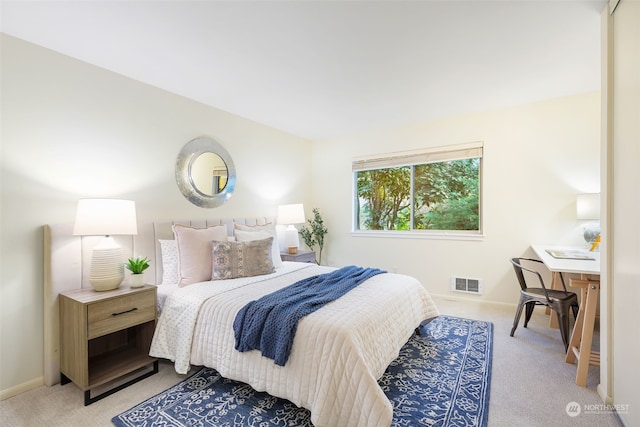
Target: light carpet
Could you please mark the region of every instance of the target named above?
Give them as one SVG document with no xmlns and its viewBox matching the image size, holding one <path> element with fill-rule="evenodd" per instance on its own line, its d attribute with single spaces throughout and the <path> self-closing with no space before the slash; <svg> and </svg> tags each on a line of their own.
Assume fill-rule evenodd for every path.
<svg viewBox="0 0 640 427">
<path fill-rule="evenodd" d="M 394 406 L 393 426 L 450 426 L 483 427 L 487 424 L 491 372 L 493 325 L 489 322 L 446 316 L 440 316 L 422 327 L 421 335 L 412 336 L 378 382 Z M 283 426 L 312 426 L 309 411 L 290 402 L 253 389 L 248 385 L 223 378 L 213 369 L 204 368 L 182 382 L 118 415 L 111 420 L 117 427 L 148 426 Z"/>
</svg>

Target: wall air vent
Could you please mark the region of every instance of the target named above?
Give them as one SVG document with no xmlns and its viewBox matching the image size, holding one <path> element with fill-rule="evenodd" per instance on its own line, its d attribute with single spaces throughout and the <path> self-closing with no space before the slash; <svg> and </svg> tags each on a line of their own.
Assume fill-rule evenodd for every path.
<svg viewBox="0 0 640 427">
<path fill-rule="evenodd" d="M 482 280 L 478 279 L 458 277 L 451 277 L 451 291 L 470 293 L 475 294 L 483 294 L 483 289 Z"/>
</svg>

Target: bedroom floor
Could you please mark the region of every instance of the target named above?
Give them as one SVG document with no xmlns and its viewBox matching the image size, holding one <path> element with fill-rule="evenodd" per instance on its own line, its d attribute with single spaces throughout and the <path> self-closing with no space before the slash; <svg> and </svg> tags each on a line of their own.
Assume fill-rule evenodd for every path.
<svg viewBox="0 0 640 427">
<path fill-rule="evenodd" d="M 558 330 L 548 328 L 548 318 L 540 307 L 536 309 L 528 328 L 519 327 L 514 337 L 509 336 L 516 306 L 459 302 L 447 299 L 434 298 L 442 314 L 494 322 L 494 344 L 492 377 L 490 394 L 489 427 L 508 426 L 584 426 L 605 427 L 622 425 L 615 414 L 607 411 L 596 411 L 597 406 L 588 406 L 595 409 L 589 413 L 583 413 L 573 418 L 568 416 L 565 410 L 567 403 L 576 402 L 583 408 L 587 405 L 603 405 L 596 391 L 599 380 L 598 368 L 590 368 L 587 389 L 575 385 L 575 366 L 564 363 L 564 351 Z M 87 407 L 83 406 L 83 392 L 72 384 L 50 387 L 44 386 L 0 402 L 0 419 L 3 426 L 111 426 L 111 418 L 140 402 L 170 387 L 185 377 L 175 373 L 170 363 L 161 362 L 159 373 Z"/>
</svg>

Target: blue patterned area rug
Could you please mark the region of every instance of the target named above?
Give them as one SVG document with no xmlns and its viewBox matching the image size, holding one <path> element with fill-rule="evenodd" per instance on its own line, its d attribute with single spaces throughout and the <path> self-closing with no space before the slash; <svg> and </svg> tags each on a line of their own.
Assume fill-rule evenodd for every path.
<svg viewBox="0 0 640 427">
<path fill-rule="evenodd" d="M 398 358 L 392 363 L 378 382 L 394 406 L 393 426 L 447 426 L 484 427 L 487 423 L 491 370 L 493 329 L 491 323 L 447 316 L 441 316 L 422 327 L 422 336 L 414 335 L 403 347 Z M 264 392 L 257 392 L 248 385 L 223 378 L 214 370 L 205 368 L 171 388 L 113 418 L 113 423 L 119 427 L 144 426 L 258 426 L 262 427 L 281 426 L 312 426 L 309 411 L 298 407 L 286 400 L 274 397 Z"/>
</svg>

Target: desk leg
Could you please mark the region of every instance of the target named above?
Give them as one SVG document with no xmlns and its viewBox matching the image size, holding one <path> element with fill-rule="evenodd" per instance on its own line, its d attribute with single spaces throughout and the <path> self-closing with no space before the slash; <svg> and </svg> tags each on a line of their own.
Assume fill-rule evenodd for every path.
<svg viewBox="0 0 640 427">
<path fill-rule="evenodd" d="M 562 285 L 562 278 L 560 277 L 561 273 L 559 272 L 552 272 L 551 289 L 558 290 L 563 290 Z M 545 314 L 551 314 L 549 321 L 549 327 L 552 328 L 559 329 L 559 325 L 557 317 L 553 311 L 552 313 L 550 307 L 545 307 Z"/>
<path fill-rule="evenodd" d="M 571 336 L 565 360 L 566 363 L 574 363 L 576 359 L 576 355 L 572 349 L 579 349 L 584 324 L 585 314 L 585 310 L 587 298 L 587 287 L 581 287 L 581 302 L 578 313 Z"/>
<path fill-rule="evenodd" d="M 587 377 L 589 365 L 599 366 L 599 353 L 592 354 L 591 349 L 599 292 L 599 282 L 586 282 L 586 286 L 582 286 L 582 292 L 583 300 L 581 305 L 585 305 L 584 314 L 578 318 L 583 321 L 576 324 L 565 361 L 571 363 L 577 358 L 577 367 L 576 384 L 580 386 L 585 387 L 587 383 Z M 574 336 L 580 336 L 579 349 Z M 577 331 L 581 328 L 581 334 Z"/>
</svg>

